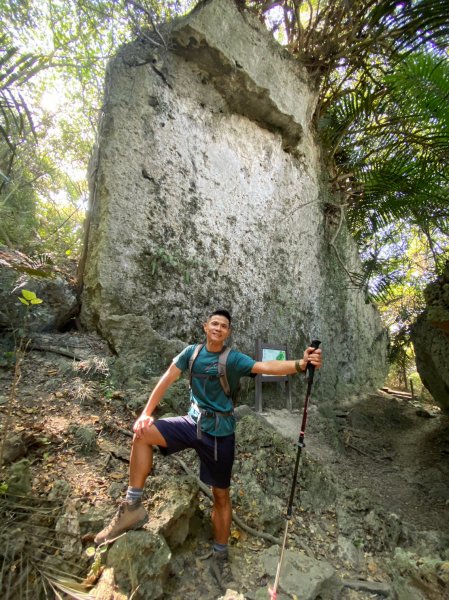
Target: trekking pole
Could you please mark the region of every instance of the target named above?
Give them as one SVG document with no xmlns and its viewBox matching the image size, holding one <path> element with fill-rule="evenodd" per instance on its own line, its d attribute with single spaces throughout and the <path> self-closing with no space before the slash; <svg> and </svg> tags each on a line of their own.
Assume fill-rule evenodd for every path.
<svg viewBox="0 0 449 600">
<path fill-rule="evenodd" d="M 295 492 L 296 487 L 301 454 L 302 449 L 305 445 L 304 441 L 307 418 L 308 405 L 311 393 L 315 369 L 314 365 L 307 363 L 307 375 L 308 379 L 306 395 L 304 403 L 302 422 L 299 438 L 297 444 L 298 447 L 297 452 L 289 500 L 286 515 L 286 521 L 284 535 L 274 583 L 272 588 L 268 588 L 271 600 L 276 600 L 277 596 L 277 592 L 285 550 L 289 523 L 292 517 Z M 318 340 L 311 341 L 311 347 L 318 349 L 321 342 Z"/>
</svg>

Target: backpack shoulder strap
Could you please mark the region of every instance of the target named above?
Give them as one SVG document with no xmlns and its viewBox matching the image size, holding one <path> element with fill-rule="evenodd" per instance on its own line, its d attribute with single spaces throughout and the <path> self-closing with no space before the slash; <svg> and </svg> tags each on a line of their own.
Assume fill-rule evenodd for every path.
<svg viewBox="0 0 449 600">
<path fill-rule="evenodd" d="M 231 347 L 227 347 L 219 354 L 218 369 L 218 374 L 220 381 L 222 387 L 224 392 L 227 396 L 231 396 L 231 391 L 227 377 L 226 369 L 226 365 L 229 354 L 231 350 Z"/>
<path fill-rule="evenodd" d="M 197 344 L 189 360 L 189 378 L 190 388 L 192 385 L 192 375 L 193 365 L 200 352 L 204 345 L 205 344 Z"/>
</svg>

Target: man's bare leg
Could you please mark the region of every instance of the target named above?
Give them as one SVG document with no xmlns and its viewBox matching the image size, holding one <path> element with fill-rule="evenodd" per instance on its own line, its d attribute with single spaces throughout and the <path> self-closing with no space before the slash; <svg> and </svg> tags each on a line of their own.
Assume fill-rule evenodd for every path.
<svg viewBox="0 0 449 600">
<path fill-rule="evenodd" d="M 228 544 L 230 534 L 232 518 L 232 506 L 230 496 L 230 488 L 225 489 L 221 488 L 212 487 L 213 501 L 212 522 L 215 542 L 223 545 Z"/>
<path fill-rule="evenodd" d="M 214 502 L 213 504 L 212 519 L 214 538 L 214 546 L 211 563 L 211 571 L 224 593 L 228 587 L 236 591 L 237 585 L 234 580 L 229 561 L 228 550 L 228 542 L 230 535 L 232 516 L 232 506 L 230 496 L 230 488 L 225 489 L 213 487 L 212 490 Z"/>
<path fill-rule="evenodd" d="M 157 428 L 154 425 L 144 431 L 143 435 L 139 437 L 134 435 L 130 459 L 129 476 L 129 485 L 135 488 L 143 488 L 146 480 L 152 469 L 153 461 L 153 445 L 167 447 L 166 441 Z"/>
<path fill-rule="evenodd" d="M 166 441 L 155 426 L 143 429 L 139 436 L 134 436 L 131 453 L 129 475 L 129 486 L 126 500 L 122 502 L 117 512 L 111 521 L 95 538 L 95 543 L 102 544 L 112 541 L 127 531 L 141 527 L 148 521 L 148 514 L 141 501 L 144 485 L 147 477 L 151 471 L 153 460 L 153 445 L 167 446 Z"/>
</svg>

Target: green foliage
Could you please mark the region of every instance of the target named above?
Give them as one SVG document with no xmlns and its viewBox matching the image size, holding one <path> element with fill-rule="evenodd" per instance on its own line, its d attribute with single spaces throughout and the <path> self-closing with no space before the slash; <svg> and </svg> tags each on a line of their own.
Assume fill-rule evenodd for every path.
<svg viewBox="0 0 449 600">
<path fill-rule="evenodd" d="M 26 52 L 20 52 L 12 43 L 9 32 L 5 33 L 3 23 L 0 27 L 0 45 L 6 50 L 0 59 L 0 224 L 0 242 L 15 247 L 29 238 L 35 223 L 35 205 L 38 193 L 32 184 L 39 178 L 41 171 L 39 161 L 33 159 L 36 141 L 36 130 L 28 104 L 25 99 L 23 89 L 37 73 L 45 67 L 46 61 L 39 56 Z"/>
<path fill-rule="evenodd" d="M 349 214 L 351 223 L 357 226 L 363 216 L 370 218 L 371 228 L 380 228 L 398 219 L 409 219 L 425 227 L 432 225 L 446 232 L 448 228 L 449 208 L 447 201 L 449 169 L 445 157 L 449 148 L 449 111 L 444 100 L 449 94 L 449 61 L 430 54 L 420 54 L 410 56 L 382 81 L 383 92 L 373 104 L 373 112 L 368 116 L 369 122 L 358 134 L 357 129 L 367 114 L 348 115 L 353 124 L 343 145 L 354 145 L 358 150 L 349 154 L 349 165 L 363 189 L 363 197 L 354 197 Z"/>
<path fill-rule="evenodd" d="M 182 255 L 179 251 L 175 250 L 171 252 L 162 247 L 158 247 L 155 251 L 151 253 L 151 257 L 149 263 L 149 272 L 152 277 L 159 277 L 166 272 L 174 272 L 181 275 L 185 284 L 189 284 L 192 270 L 193 272 L 198 266 L 198 262 L 194 259 L 189 259 Z"/>
<path fill-rule="evenodd" d="M 35 305 L 40 304 L 44 301 L 43 300 L 37 297 L 35 293 L 25 289 L 24 288 L 21 292 L 22 295 L 18 297 L 19 301 L 23 304 L 27 306 Z"/>
<path fill-rule="evenodd" d="M 54 264 L 67 271 L 67 255 L 74 259 L 80 257 L 83 219 L 87 201 L 87 186 L 85 178 L 102 100 L 106 63 L 122 43 L 151 30 L 156 31 L 158 22 L 172 18 L 193 5 L 192 1 L 158 2 L 154 0 L 120 2 L 116 0 L 78 0 L 39 2 L 35 0 L 0 0 L 0 44 L 4 52 L 0 58 L 0 244 L 27 254 L 31 261 L 44 252 L 50 255 Z"/>
<path fill-rule="evenodd" d="M 425 306 L 423 288 L 441 271 L 449 253 L 448 235 L 449 231 L 449 170 L 447 159 L 449 141 L 449 114 L 447 100 L 449 93 L 449 62 L 446 55 L 428 49 L 417 52 L 410 52 L 421 41 L 415 36 L 409 49 L 402 46 L 405 56 L 398 54 L 390 64 L 373 62 L 369 79 L 362 74 L 342 84 L 339 98 L 329 105 L 320 123 L 320 132 L 335 173 L 332 183 L 347 207 L 346 214 L 349 226 L 358 243 L 363 261 L 363 271 L 359 276 L 358 284 L 365 289 L 368 297 L 376 301 L 390 330 L 391 342 L 390 359 L 394 366 L 394 377 L 406 387 L 408 376 L 414 368 L 414 357 L 410 339 L 410 326 Z"/>
<path fill-rule="evenodd" d="M 0 368 L 6 368 L 8 369 L 14 366 L 16 359 L 16 353 L 13 351 L 5 351 L 0 349 Z"/>
<path fill-rule="evenodd" d="M 101 383 L 100 384 L 100 389 L 102 394 L 107 400 L 111 400 L 113 395 L 116 390 L 116 386 L 112 380 L 108 378 L 107 378 Z"/>
<path fill-rule="evenodd" d="M 404 257 L 409 264 L 413 256 L 422 260 L 424 255 L 427 270 L 419 280 L 428 282 L 430 277 L 441 270 L 448 252 L 449 213 L 448 194 L 449 168 L 445 158 L 449 142 L 449 111 L 444 100 L 449 95 L 449 61 L 434 54 L 421 53 L 409 55 L 391 72 L 369 88 L 348 91 L 335 105 L 323 125 L 323 136 L 328 147 L 335 158 L 338 174 L 334 181 L 341 182 L 340 191 L 344 196 L 348 205 L 348 222 L 361 250 L 364 261 L 363 280 L 372 296 L 383 303 L 388 302 L 396 295 L 395 287 L 404 280 Z M 421 247 L 419 256 L 411 250 L 418 241 Z"/>
<path fill-rule="evenodd" d="M 88 547 L 85 551 L 85 553 L 88 557 L 93 559 L 90 569 L 87 575 L 87 580 L 92 579 L 96 580 L 101 573 L 105 557 L 108 550 L 108 545 L 104 545 L 97 548 L 93 546 Z"/>
</svg>

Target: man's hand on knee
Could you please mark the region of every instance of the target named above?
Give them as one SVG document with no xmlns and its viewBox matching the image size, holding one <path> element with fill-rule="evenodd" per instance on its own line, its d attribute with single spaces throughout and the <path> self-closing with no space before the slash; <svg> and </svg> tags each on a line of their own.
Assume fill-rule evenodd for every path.
<svg viewBox="0 0 449 600">
<path fill-rule="evenodd" d="M 133 426 L 133 430 L 137 438 L 141 438 L 144 434 L 146 430 L 147 432 L 154 423 L 154 419 L 152 416 L 148 416 L 143 413 L 136 421 Z"/>
</svg>

